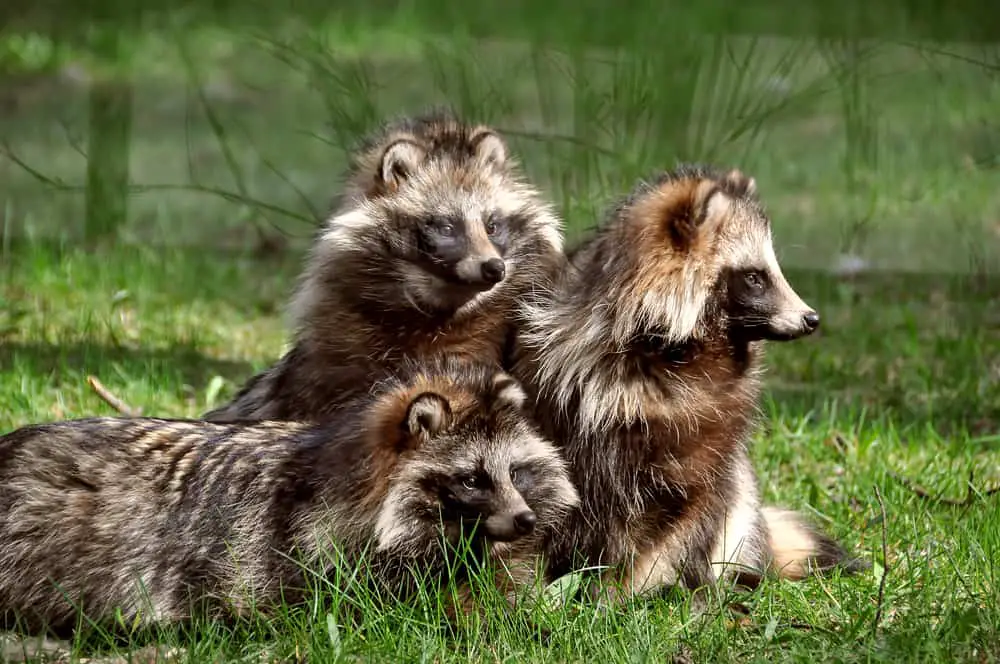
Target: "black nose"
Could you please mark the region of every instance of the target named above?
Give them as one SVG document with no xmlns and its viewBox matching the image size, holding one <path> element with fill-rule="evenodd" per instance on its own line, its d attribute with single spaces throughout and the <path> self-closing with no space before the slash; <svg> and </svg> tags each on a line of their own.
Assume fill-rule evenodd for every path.
<svg viewBox="0 0 1000 664">
<path fill-rule="evenodd" d="M 803 321 L 805 326 L 808 330 L 812 331 L 818 328 L 820 324 L 820 317 L 818 313 L 814 311 L 811 311 L 803 316 Z"/>
<path fill-rule="evenodd" d="M 496 284 L 503 280 L 505 276 L 505 264 L 503 260 L 499 258 L 491 258 L 481 264 L 481 273 L 484 280 L 488 282 Z"/>
<path fill-rule="evenodd" d="M 524 535 L 532 532 L 537 522 L 537 518 L 535 513 L 531 511 L 526 511 L 515 515 L 513 520 L 515 528 L 519 534 Z"/>
</svg>

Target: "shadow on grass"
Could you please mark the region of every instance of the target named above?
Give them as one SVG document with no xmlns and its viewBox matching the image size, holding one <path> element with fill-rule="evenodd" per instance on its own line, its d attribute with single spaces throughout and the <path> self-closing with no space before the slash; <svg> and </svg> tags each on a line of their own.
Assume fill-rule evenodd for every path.
<svg viewBox="0 0 1000 664">
<path fill-rule="evenodd" d="M 215 375 L 241 383 L 252 374 L 253 368 L 249 363 L 215 359 L 203 354 L 190 345 L 176 344 L 161 348 L 127 348 L 95 343 L 81 343 L 63 344 L 3 342 L 0 347 L 0 372 L 16 371 L 37 376 L 52 376 L 58 384 L 67 379 L 75 384 L 87 375 L 94 375 L 108 383 L 115 374 L 129 378 L 148 377 L 170 377 L 201 392 Z"/>
</svg>

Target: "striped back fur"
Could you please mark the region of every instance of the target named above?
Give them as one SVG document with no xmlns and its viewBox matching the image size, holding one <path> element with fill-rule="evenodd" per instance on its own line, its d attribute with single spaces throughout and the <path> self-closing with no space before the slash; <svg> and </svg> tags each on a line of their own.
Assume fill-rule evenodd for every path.
<svg viewBox="0 0 1000 664">
<path fill-rule="evenodd" d="M 327 423 L 267 422 L 225 424 L 144 418 L 97 418 L 23 427 L 0 438 L 0 615 L 18 617 L 34 628 L 67 629 L 75 623 L 75 603 L 94 620 L 107 621 L 119 608 L 128 623 L 187 620 L 194 605 L 220 617 L 300 601 L 311 573 L 323 575 L 339 562 L 353 569 L 363 562 L 377 586 L 396 595 L 413 589 L 411 569 L 444 579 L 449 548 L 471 538 L 474 555 L 502 559 L 530 558 L 538 546 L 532 542 L 560 522 L 562 513 L 578 502 L 563 461 L 523 413 L 524 393 L 510 377 L 488 366 L 444 362 L 409 367 L 343 407 Z M 463 484 L 476 484 L 463 494 Z"/>
</svg>

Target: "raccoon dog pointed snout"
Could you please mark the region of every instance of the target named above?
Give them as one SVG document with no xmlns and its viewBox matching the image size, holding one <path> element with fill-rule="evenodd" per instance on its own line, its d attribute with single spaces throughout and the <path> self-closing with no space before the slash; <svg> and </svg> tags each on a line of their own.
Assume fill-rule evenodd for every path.
<svg viewBox="0 0 1000 664">
<path fill-rule="evenodd" d="M 496 258 L 491 258 L 481 264 L 481 275 L 484 281 L 491 284 L 496 284 L 503 280 L 506 272 L 506 268 L 502 259 Z"/>
<path fill-rule="evenodd" d="M 455 275 L 459 283 L 475 287 L 484 290 L 488 290 L 503 281 L 506 275 L 506 266 L 503 259 L 496 256 L 484 258 L 480 256 L 471 256 L 458 262 L 455 268 Z"/>
<path fill-rule="evenodd" d="M 530 534 L 534 529 L 537 519 L 535 513 L 531 511 L 525 511 L 514 516 L 514 523 L 515 529 L 521 534 Z"/>
<path fill-rule="evenodd" d="M 500 542 L 508 542 L 515 541 L 532 533 L 537 522 L 537 516 L 530 508 L 525 510 L 511 513 L 493 515 L 486 519 L 485 526 L 486 535 L 489 539 Z"/>
</svg>

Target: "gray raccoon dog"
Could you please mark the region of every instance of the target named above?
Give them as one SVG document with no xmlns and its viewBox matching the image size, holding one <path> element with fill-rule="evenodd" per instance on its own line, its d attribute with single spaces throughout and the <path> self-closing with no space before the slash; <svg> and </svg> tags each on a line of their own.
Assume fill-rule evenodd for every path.
<svg viewBox="0 0 1000 664">
<path fill-rule="evenodd" d="M 567 457 L 582 504 L 544 546 L 555 577 L 584 566 L 607 566 L 604 579 L 631 596 L 675 585 L 695 589 L 728 578 L 754 585 L 768 569 L 793 580 L 836 565 L 851 571 L 865 566 L 796 512 L 763 505 L 747 446 L 757 415 L 764 341 L 797 339 L 817 330 L 820 316 L 799 297 L 783 275 L 774 253 L 770 220 L 757 196 L 755 180 L 736 170 L 726 171 L 686 164 L 639 186 L 611 212 L 609 220 L 568 253 L 570 264 L 555 287 L 525 305 L 515 348 L 513 372 L 537 403 L 536 419 Z"/>
<path fill-rule="evenodd" d="M 341 202 L 316 239 L 291 304 L 294 331 L 291 348 L 275 365 L 251 378 L 230 402 L 204 415 L 208 420 L 259 419 L 316 419 L 403 359 L 424 359 L 446 354 L 500 365 L 512 328 L 513 309 L 524 294 L 544 286 L 563 264 L 562 224 L 543 197 L 525 180 L 504 139 L 489 126 L 467 123 L 442 110 L 390 122 L 367 140 L 355 154 Z"/>
<path fill-rule="evenodd" d="M 514 602 L 518 584 L 530 582 L 537 541 L 578 499 L 562 459 L 524 414 L 524 391 L 507 375 L 488 366 L 444 361 L 403 371 L 347 405 L 326 423 L 266 422 L 224 424 L 145 418 L 96 418 L 24 427 L 0 437 L 0 614 L 32 629 L 71 630 L 79 610 L 95 621 L 109 620 L 119 608 L 127 624 L 184 621 L 196 615 L 225 618 L 301 601 L 315 574 L 332 576 L 333 565 L 362 565 L 376 589 L 400 598 L 415 590 L 414 573 L 464 583 L 462 575 L 480 561 L 494 561 L 511 570 L 507 591 Z M 458 609 L 471 610 L 463 595 Z"/>
</svg>

